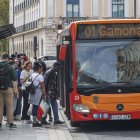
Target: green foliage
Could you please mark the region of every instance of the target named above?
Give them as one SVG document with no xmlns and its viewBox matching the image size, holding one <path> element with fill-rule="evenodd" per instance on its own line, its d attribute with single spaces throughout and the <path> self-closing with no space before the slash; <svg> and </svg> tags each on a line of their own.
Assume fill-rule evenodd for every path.
<svg viewBox="0 0 140 140">
<path fill-rule="evenodd" d="M 0 0 L 0 26 L 1 26 L 9 24 L 9 0 Z M 7 53 L 8 49 L 8 41 L 9 40 L 5 39 L 1 41 L 0 42 L 1 42 L 0 45 L 0 52 L 2 52 L 6 51 Z"/>
<path fill-rule="evenodd" d="M 9 23 L 9 0 L 0 0 L 0 21 L 1 25 L 5 25 Z"/>
</svg>

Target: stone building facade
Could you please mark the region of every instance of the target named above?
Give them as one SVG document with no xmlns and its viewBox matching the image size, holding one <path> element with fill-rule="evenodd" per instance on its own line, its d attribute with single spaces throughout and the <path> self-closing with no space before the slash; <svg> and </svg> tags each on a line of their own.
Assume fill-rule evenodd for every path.
<svg viewBox="0 0 140 140">
<path fill-rule="evenodd" d="M 16 34 L 9 38 L 9 50 L 10 54 L 15 52 L 22 53 L 26 53 L 30 57 L 38 56 L 51 55 L 56 55 L 56 41 L 57 35 L 59 30 L 63 30 L 69 24 L 73 21 L 91 19 L 97 19 L 120 18 L 140 18 L 140 10 L 138 10 L 140 6 L 140 0 L 9 0 L 9 17 L 10 23 L 13 23 L 16 29 Z"/>
</svg>

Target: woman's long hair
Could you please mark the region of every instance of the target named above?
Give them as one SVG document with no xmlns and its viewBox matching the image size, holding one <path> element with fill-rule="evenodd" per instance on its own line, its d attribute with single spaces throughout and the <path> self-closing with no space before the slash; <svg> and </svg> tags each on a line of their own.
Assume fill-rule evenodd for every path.
<svg viewBox="0 0 140 140">
<path fill-rule="evenodd" d="M 23 67 L 23 69 L 27 69 L 27 66 L 30 64 L 32 64 L 32 62 L 28 60 L 29 61 L 26 61 Z"/>
</svg>

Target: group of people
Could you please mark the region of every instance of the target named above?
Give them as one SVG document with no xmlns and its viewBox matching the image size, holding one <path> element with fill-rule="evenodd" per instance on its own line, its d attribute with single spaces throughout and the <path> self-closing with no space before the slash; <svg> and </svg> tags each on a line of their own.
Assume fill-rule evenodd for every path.
<svg viewBox="0 0 140 140">
<path fill-rule="evenodd" d="M 48 120 L 52 122 L 52 111 L 53 113 L 54 119 L 53 121 L 55 125 L 59 124 L 63 124 L 64 122 L 59 120 L 58 109 L 57 99 L 58 95 L 57 86 L 57 72 L 59 68 L 60 64 L 59 62 L 54 63 L 53 67 L 48 70 L 45 63 L 41 61 L 35 61 L 32 65 L 32 62 L 25 56 L 27 55 L 11 55 L 11 58 L 7 53 L 3 53 L 1 57 L 0 68 L 0 129 L 2 126 L 3 116 L 6 116 L 7 123 L 5 124 L 11 128 L 16 128 L 16 126 L 13 122 L 14 120 L 23 121 L 23 123 L 32 123 L 33 128 L 34 127 L 41 127 L 43 123 L 44 124 L 49 124 Z M 45 110 L 47 111 L 47 115 L 45 116 L 40 120 L 38 120 L 37 116 L 37 112 L 40 104 L 42 100 L 46 101 L 49 105 L 49 110 Z M 35 94 L 31 94 L 26 90 L 27 84 L 29 80 L 33 81 L 33 84 L 36 88 Z M 29 112 L 30 105 L 32 105 L 32 111 L 31 115 L 27 113 Z M 9 79 L 4 81 L 3 79 Z M 23 60 L 22 62 L 20 61 Z"/>
</svg>

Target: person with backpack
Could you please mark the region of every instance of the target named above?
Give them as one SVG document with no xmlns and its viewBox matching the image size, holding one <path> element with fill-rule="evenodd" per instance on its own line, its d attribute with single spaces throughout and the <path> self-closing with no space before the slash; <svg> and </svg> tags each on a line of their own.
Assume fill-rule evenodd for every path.
<svg viewBox="0 0 140 140">
<path fill-rule="evenodd" d="M 16 108 L 17 102 L 19 95 L 17 83 L 17 81 L 12 81 L 13 87 L 13 94 L 14 92 L 13 96 L 14 94 L 13 99 L 13 112 L 14 112 Z M 15 69 L 16 64 L 15 66 L 15 60 L 13 59 L 9 59 L 9 62 L 8 62 L 11 66 L 12 67 Z M 5 104 L 4 106 L 4 112 L 3 110 L 4 114 L 3 112 L 4 118 L 4 120 L 7 121 L 6 110 Z M 6 126 L 9 126 L 9 123 L 6 123 Z"/>
<path fill-rule="evenodd" d="M 13 122 L 13 85 L 12 81 L 16 81 L 17 79 L 16 73 L 15 69 L 10 66 L 8 62 L 9 60 L 9 55 L 7 53 L 3 53 L 1 59 L 2 59 L 0 63 L 0 127 L 2 127 L 3 112 L 4 104 L 5 102 L 7 114 L 7 121 L 11 129 L 12 128 L 16 128 L 16 126 Z"/>
<path fill-rule="evenodd" d="M 58 62 L 56 62 L 54 63 L 52 68 L 46 71 L 45 76 L 46 93 L 46 94 L 48 102 L 50 102 L 53 112 L 54 118 L 54 125 L 61 124 L 65 123 L 64 122 L 59 120 L 58 109 L 57 99 L 58 97 L 57 82 L 57 73 L 60 66 L 60 63 Z"/>
<path fill-rule="evenodd" d="M 17 102 L 19 95 L 17 83 L 17 81 L 12 81 L 13 85 L 13 91 L 14 95 L 13 100 L 13 114 L 15 112 L 16 108 Z M 9 64 L 15 69 L 16 66 L 15 61 L 16 60 L 11 60 L 13 61 L 9 61 Z M 18 77 L 17 76 L 17 78 L 18 78 Z"/>
<path fill-rule="evenodd" d="M 40 124 L 37 118 L 37 113 L 40 103 L 42 99 L 46 99 L 45 88 L 44 82 L 44 78 L 42 74 L 43 70 L 42 64 L 36 61 L 35 63 L 34 61 L 33 68 L 34 72 L 31 76 L 30 79 L 32 82 L 35 88 L 35 93 L 30 93 L 28 101 L 28 103 L 33 105 L 32 113 L 33 119 L 33 123 L 32 127 L 40 127 L 43 125 L 41 124 Z"/>
</svg>

